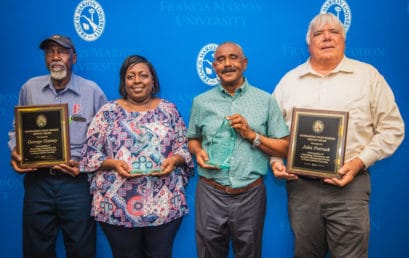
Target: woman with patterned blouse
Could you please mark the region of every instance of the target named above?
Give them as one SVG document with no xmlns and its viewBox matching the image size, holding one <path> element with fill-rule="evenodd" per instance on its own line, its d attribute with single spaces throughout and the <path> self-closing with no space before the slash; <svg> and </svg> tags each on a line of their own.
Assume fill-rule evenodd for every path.
<svg viewBox="0 0 409 258">
<path fill-rule="evenodd" d="M 120 72 L 120 82 L 119 91 L 122 98 L 110 102 L 103 106 L 95 116 L 87 132 L 87 140 L 82 150 L 81 171 L 90 172 L 91 190 L 93 201 L 91 214 L 100 224 L 109 241 L 114 257 L 171 257 L 173 242 L 183 216 L 189 212 L 184 188 L 188 182 L 188 176 L 193 176 L 193 163 L 187 147 L 186 130 L 185 124 L 175 105 L 168 101 L 154 96 L 160 91 L 158 76 L 154 67 L 146 58 L 136 55 L 128 57 L 122 65 Z"/>
</svg>

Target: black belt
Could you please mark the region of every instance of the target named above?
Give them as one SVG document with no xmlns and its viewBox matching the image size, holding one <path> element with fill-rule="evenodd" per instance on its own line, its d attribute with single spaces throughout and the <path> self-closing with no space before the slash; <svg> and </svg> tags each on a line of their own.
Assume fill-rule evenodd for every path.
<svg viewBox="0 0 409 258">
<path fill-rule="evenodd" d="M 42 168 L 38 168 L 36 172 L 33 173 L 45 173 L 51 176 L 59 176 L 66 175 L 66 174 L 59 170 L 50 168 L 49 167 L 46 167 Z"/>
</svg>

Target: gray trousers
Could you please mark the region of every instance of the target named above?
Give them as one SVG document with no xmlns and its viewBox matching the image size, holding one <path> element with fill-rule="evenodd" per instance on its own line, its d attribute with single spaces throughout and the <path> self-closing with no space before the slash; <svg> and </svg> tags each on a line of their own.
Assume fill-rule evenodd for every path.
<svg viewBox="0 0 409 258">
<path fill-rule="evenodd" d="M 343 188 L 322 183 L 316 180 L 312 180 L 300 179 L 287 182 L 288 208 L 291 226 L 294 233 L 294 257 L 299 258 L 325 258 L 328 250 L 331 258 L 363 258 L 368 256 L 368 247 L 370 227 L 369 209 L 370 187 L 370 178 L 368 172 L 361 172 L 352 182 Z"/>
<path fill-rule="evenodd" d="M 199 180 L 196 188 L 195 207 L 196 240 L 197 248 L 197 253 L 199 258 L 224 258 L 228 256 L 230 239 L 232 245 L 235 258 L 256 258 L 261 257 L 262 236 L 266 209 L 266 191 L 264 182 L 244 193 L 235 195 L 230 195 L 219 190 Z"/>
</svg>

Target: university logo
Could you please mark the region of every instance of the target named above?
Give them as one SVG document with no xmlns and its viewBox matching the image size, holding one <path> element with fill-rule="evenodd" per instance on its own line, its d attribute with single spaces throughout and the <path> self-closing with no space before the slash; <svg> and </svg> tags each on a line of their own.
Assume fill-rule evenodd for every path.
<svg viewBox="0 0 409 258">
<path fill-rule="evenodd" d="M 214 53 L 218 45 L 214 43 L 210 43 L 202 47 L 202 48 L 199 52 L 197 59 L 196 66 L 198 74 L 201 80 L 206 84 L 210 86 L 214 86 L 218 84 L 219 83 L 219 79 L 214 70 L 212 66 L 212 64 Z"/>
<path fill-rule="evenodd" d="M 77 33 L 83 40 L 88 41 L 94 41 L 98 39 L 102 34 L 104 30 L 106 22 L 104 10 L 102 8 L 99 3 L 93 0 L 82 0 L 78 5 L 75 10 L 74 15 L 74 26 Z"/>
<path fill-rule="evenodd" d="M 346 32 L 347 32 L 350 26 L 352 18 L 350 8 L 347 2 L 343 0 L 326 0 L 322 6 L 320 12 L 323 13 L 328 13 L 328 12 L 332 13 L 339 18 L 340 21 L 342 22 Z"/>
</svg>

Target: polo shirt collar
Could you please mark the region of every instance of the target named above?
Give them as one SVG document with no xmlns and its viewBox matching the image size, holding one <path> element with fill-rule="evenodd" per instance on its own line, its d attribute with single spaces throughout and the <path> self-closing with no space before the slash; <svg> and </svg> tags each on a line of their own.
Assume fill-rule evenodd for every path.
<svg viewBox="0 0 409 258">
<path fill-rule="evenodd" d="M 247 91 L 248 87 L 248 82 L 246 78 L 244 76 L 244 81 L 242 85 L 238 88 L 236 89 L 235 94 L 236 95 L 242 95 Z M 219 86 L 218 85 L 220 92 L 221 92 L 225 94 L 230 95 L 222 86 L 220 83 Z"/>
</svg>

